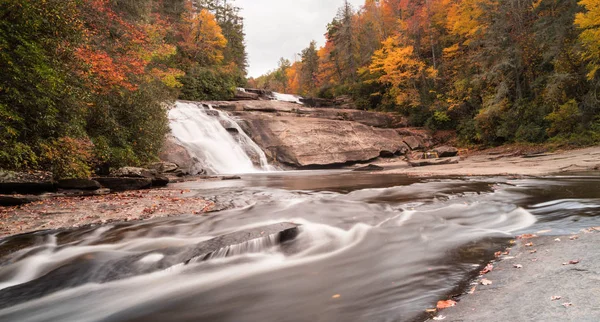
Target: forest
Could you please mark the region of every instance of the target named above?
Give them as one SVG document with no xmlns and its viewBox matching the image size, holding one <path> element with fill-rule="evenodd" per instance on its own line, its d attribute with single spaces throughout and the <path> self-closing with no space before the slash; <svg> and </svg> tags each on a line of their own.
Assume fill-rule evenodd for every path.
<svg viewBox="0 0 600 322">
<path fill-rule="evenodd" d="M 326 29 L 326 44 L 319 48 L 313 40 L 296 61 L 281 58 L 277 69 L 258 78 L 249 80 L 250 86 L 313 97 L 332 98 L 344 95 L 351 97 L 360 109 L 402 112 L 413 126 L 424 126 L 433 130 L 451 130 L 456 132 L 462 144 L 492 146 L 510 143 L 542 143 L 547 142 L 580 146 L 600 143 L 600 0 L 366 0 L 362 7 L 355 9 L 346 1 Z"/>
<path fill-rule="evenodd" d="M 168 129 L 166 104 L 177 99 L 201 100 L 233 97 L 236 87 L 245 84 L 247 59 L 245 50 L 243 24 L 239 9 L 223 0 L 0 0 L 0 7 L 0 169 L 25 170 L 51 170 L 57 178 L 89 177 L 92 172 L 99 174 L 111 167 L 143 164 L 156 159 Z"/>
</svg>

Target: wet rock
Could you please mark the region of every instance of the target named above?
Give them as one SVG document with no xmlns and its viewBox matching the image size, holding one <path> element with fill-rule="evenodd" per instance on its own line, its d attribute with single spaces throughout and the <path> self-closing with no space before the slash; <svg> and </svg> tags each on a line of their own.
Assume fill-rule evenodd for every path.
<svg viewBox="0 0 600 322">
<path fill-rule="evenodd" d="M 150 170 L 154 170 L 158 172 L 159 173 L 170 173 L 174 172 L 179 168 L 177 164 L 170 162 L 157 162 L 149 165 L 148 167 Z"/>
<path fill-rule="evenodd" d="M 100 189 L 102 187 L 100 183 L 94 180 L 84 179 L 67 179 L 63 180 L 59 180 L 56 186 L 60 189 L 73 190 L 90 190 L 92 191 Z"/>
<path fill-rule="evenodd" d="M 353 170 L 353 171 L 358 172 L 368 172 L 379 171 L 383 171 L 384 169 L 385 168 L 376 165 L 370 164 L 367 166 L 361 167 Z"/>
<path fill-rule="evenodd" d="M 0 195 L 0 206 L 7 207 L 14 206 L 18 206 L 34 202 L 40 201 L 43 199 L 42 198 L 38 196 L 28 195 Z"/>
<path fill-rule="evenodd" d="M 81 256 L 64 263 L 59 267 L 34 280 L 0 290 L 0 310 L 46 296 L 59 291 L 89 283 L 104 283 L 167 269 L 179 264 L 188 264 L 192 261 L 206 261 L 219 251 L 233 245 L 239 245 L 257 239 L 266 238 L 275 245 L 282 244 L 295 239 L 299 232 L 299 225 L 291 223 L 279 223 L 272 225 L 254 228 L 219 236 L 213 239 L 201 242 L 196 245 L 179 247 L 170 247 L 159 250 L 154 250 L 131 255 L 126 255 L 120 258 L 101 256 Z M 144 263 L 143 259 L 147 256 L 161 254 L 161 258 L 155 262 Z M 271 240 L 270 236 L 277 237 Z"/>
<path fill-rule="evenodd" d="M 168 177 L 161 175 L 156 175 L 151 179 L 152 181 L 152 186 L 155 187 L 162 187 L 166 186 L 170 183 L 170 179 Z"/>
<path fill-rule="evenodd" d="M 152 187 L 152 178 L 142 178 L 120 177 L 100 177 L 98 178 L 94 178 L 94 180 L 98 181 L 101 185 L 114 191 L 121 191 L 136 190 L 147 189 Z"/>
<path fill-rule="evenodd" d="M 239 180 L 242 178 L 238 176 L 223 176 L 222 175 L 221 180 L 225 181 L 232 180 Z"/>
<path fill-rule="evenodd" d="M 239 134 L 239 130 L 236 128 L 226 128 L 226 131 L 232 134 Z"/>
<path fill-rule="evenodd" d="M 440 158 L 454 157 L 458 155 L 458 149 L 448 146 L 442 146 L 434 149 L 433 151 L 437 153 Z"/>
<path fill-rule="evenodd" d="M 217 117 L 219 116 L 219 111 L 215 110 L 207 110 L 209 109 L 205 110 L 205 112 L 208 116 Z"/>
</svg>

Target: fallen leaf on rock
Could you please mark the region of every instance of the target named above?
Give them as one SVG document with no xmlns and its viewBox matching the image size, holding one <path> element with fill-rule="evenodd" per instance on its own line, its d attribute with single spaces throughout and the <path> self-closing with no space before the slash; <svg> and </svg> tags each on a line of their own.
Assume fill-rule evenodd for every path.
<svg viewBox="0 0 600 322">
<path fill-rule="evenodd" d="M 575 240 L 579 239 L 579 236 L 572 236 L 571 235 L 570 240 Z"/>
<path fill-rule="evenodd" d="M 513 267 L 519 269 L 523 268 L 524 267 L 520 264 L 516 264 L 514 265 L 513 266 Z"/>
<path fill-rule="evenodd" d="M 457 304 L 458 303 L 452 300 L 448 300 L 446 301 L 439 301 L 437 304 L 437 309 L 443 309 L 456 306 Z"/>
<path fill-rule="evenodd" d="M 537 253 L 537 249 L 533 249 L 535 250 L 531 250 L 530 253 L 532 254 Z"/>
<path fill-rule="evenodd" d="M 573 306 L 573 304 L 568 302 L 561 304 L 565 307 L 569 307 Z"/>
<path fill-rule="evenodd" d="M 436 313 L 437 311 L 437 309 L 433 308 L 435 309 L 426 309 L 426 313 Z"/>
<path fill-rule="evenodd" d="M 531 259 L 532 262 L 536 262 L 539 260 L 536 258 Z"/>
<path fill-rule="evenodd" d="M 494 267 L 491 263 L 487 265 L 480 273 L 482 275 L 484 275 L 492 271 Z"/>
<path fill-rule="evenodd" d="M 570 260 L 572 261 L 562 263 L 562 265 L 575 265 L 580 263 L 580 260 Z"/>
<path fill-rule="evenodd" d="M 340 294 L 336 294 L 332 296 L 332 299 L 337 299 L 341 297 L 341 295 Z"/>
<path fill-rule="evenodd" d="M 518 238 L 516 239 L 526 239 L 537 238 L 538 236 L 534 234 L 524 234 L 516 237 Z"/>
<path fill-rule="evenodd" d="M 470 291 L 466 292 L 469 294 L 474 294 L 475 292 L 477 287 L 475 286 L 473 286 Z"/>
<path fill-rule="evenodd" d="M 526 247 L 530 247 L 534 246 L 534 244 L 530 242 L 530 243 L 525 244 Z"/>
<path fill-rule="evenodd" d="M 499 251 L 494 254 L 495 256 L 495 258 L 499 258 L 503 253 L 500 251 Z"/>
<path fill-rule="evenodd" d="M 559 296 L 552 296 L 551 299 L 553 301 L 559 300 L 563 297 Z"/>
<path fill-rule="evenodd" d="M 445 320 L 446 318 L 446 316 L 439 315 L 441 316 L 437 316 L 432 319 L 436 321 Z"/>
<path fill-rule="evenodd" d="M 546 230 L 538 231 L 537 234 L 543 234 L 553 232 L 551 231 L 553 230 L 550 229 Z"/>
<path fill-rule="evenodd" d="M 557 238 L 553 241 L 560 242 L 561 242 L 561 239 L 559 238 Z"/>
<path fill-rule="evenodd" d="M 491 285 L 494 283 L 490 280 L 486 279 L 482 279 L 480 283 L 483 285 L 488 286 L 486 285 Z"/>
</svg>

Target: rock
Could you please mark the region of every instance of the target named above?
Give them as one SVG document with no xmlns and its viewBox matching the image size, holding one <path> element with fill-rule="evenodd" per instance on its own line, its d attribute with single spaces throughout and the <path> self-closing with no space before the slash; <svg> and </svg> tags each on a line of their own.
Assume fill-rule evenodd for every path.
<svg viewBox="0 0 600 322">
<path fill-rule="evenodd" d="M 157 163 L 153 163 L 148 166 L 149 169 L 157 171 L 159 173 L 171 173 L 175 172 L 179 168 L 177 164 L 170 162 L 155 162 Z"/>
<path fill-rule="evenodd" d="M 120 177 L 141 178 L 153 178 L 157 175 L 157 171 L 143 168 L 133 167 L 125 167 L 121 168 L 111 172 L 111 176 L 116 177 Z"/>
<path fill-rule="evenodd" d="M 422 150 L 426 148 L 426 146 L 422 138 L 415 136 L 404 136 L 406 137 L 402 137 L 402 141 L 412 150 Z"/>
<path fill-rule="evenodd" d="M 413 167 L 429 166 L 436 165 L 455 164 L 459 163 L 459 158 L 444 158 L 442 159 L 433 159 L 411 160 L 407 162 Z"/>
<path fill-rule="evenodd" d="M 100 177 L 98 178 L 94 178 L 94 180 L 98 181 L 101 185 L 114 191 L 119 191 L 136 190 L 147 189 L 152 187 L 152 178 L 142 178 L 120 177 Z"/>
<path fill-rule="evenodd" d="M 225 181 L 232 180 L 239 180 L 242 178 L 238 176 L 223 176 L 222 175 L 221 180 Z"/>
<path fill-rule="evenodd" d="M 18 206 L 34 202 L 40 201 L 43 199 L 42 198 L 38 196 L 28 195 L 0 195 L 0 206 L 7 207 L 14 206 Z"/>
<path fill-rule="evenodd" d="M 56 186 L 60 189 L 71 190 L 88 190 L 92 191 L 100 189 L 102 187 L 99 182 L 94 180 L 84 179 L 67 179 L 63 180 L 59 180 Z"/>
<path fill-rule="evenodd" d="M 378 158 L 383 151 L 395 153 L 401 153 L 408 148 L 396 131 L 391 129 L 381 129 L 368 126 L 355 122 L 330 120 L 306 117 L 278 116 L 259 114 L 247 114 L 240 116 L 244 121 L 243 127 L 246 132 L 267 154 L 272 159 L 284 164 L 300 167 L 313 167 L 337 165 L 353 162 L 366 162 Z"/>
<path fill-rule="evenodd" d="M 366 172 L 379 171 L 383 171 L 384 169 L 385 168 L 376 165 L 370 164 L 367 166 L 361 167 L 353 170 L 353 171 L 358 172 Z"/>
<path fill-rule="evenodd" d="M 238 89 L 236 92 L 234 97 L 233 100 L 258 100 L 260 96 L 259 94 L 249 92 L 240 90 Z"/>
<path fill-rule="evenodd" d="M 440 158 L 454 157 L 458 155 L 458 149 L 448 146 L 442 146 L 434 149 L 433 151 L 437 153 Z"/>
<path fill-rule="evenodd" d="M 168 135 L 159 154 L 160 161 L 176 164 L 179 168 L 175 171 L 178 171 L 184 175 L 189 174 L 196 174 L 202 171 L 202 169 L 196 169 L 196 163 L 192 157 L 186 149 L 181 145 L 177 139 Z"/>
<path fill-rule="evenodd" d="M 219 111 L 215 110 L 212 110 L 206 109 L 205 112 L 208 116 L 217 117 L 219 116 Z"/>
<path fill-rule="evenodd" d="M 152 186 L 155 187 L 162 187 L 166 186 L 170 183 L 170 179 L 168 177 L 160 175 L 157 175 L 152 178 Z"/>
<path fill-rule="evenodd" d="M 52 179 L 52 174 L 48 172 L 17 172 L 0 170 L 0 194 L 40 194 L 46 192 L 52 192 L 56 190 L 55 184 Z"/>
<path fill-rule="evenodd" d="M 239 130 L 236 128 L 226 128 L 226 131 L 232 134 L 239 134 Z"/>
</svg>

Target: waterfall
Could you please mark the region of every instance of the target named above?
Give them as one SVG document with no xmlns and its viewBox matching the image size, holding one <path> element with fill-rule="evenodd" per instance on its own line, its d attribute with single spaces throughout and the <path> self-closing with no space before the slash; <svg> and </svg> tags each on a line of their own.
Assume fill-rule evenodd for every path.
<svg viewBox="0 0 600 322">
<path fill-rule="evenodd" d="M 177 101 L 174 108 L 169 111 L 170 126 L 172 133 L 188 151 L 192 157 L 199 163 L 198 167 L 212 174 L 228 174 L 253 173 L 267 170 L 271 170 L 265 154 L 261 149 L 241 128 L 227 113 L 215 109 L 211 106 L 198 103 Z"/>
</svg>

